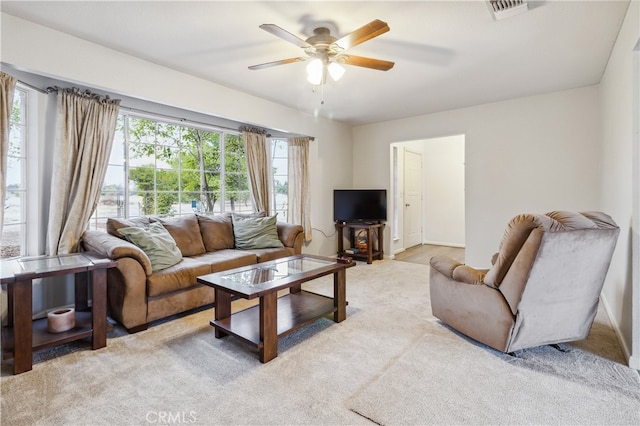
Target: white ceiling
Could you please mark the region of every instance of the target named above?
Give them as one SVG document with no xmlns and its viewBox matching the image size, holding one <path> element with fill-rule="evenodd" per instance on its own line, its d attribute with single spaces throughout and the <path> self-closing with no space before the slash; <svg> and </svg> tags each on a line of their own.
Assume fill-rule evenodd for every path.
<svg viewBox="0 0 640 426">
<path fill-rule="evenodd" d="M 600 80 L 630 1 L 530 1 L 528 13 L 502 20 L 493 20 L 485 1 L 471 1 L 292 1 L 199 1 L 1 1 L 0 7 L 3 12 L 229 87 L 301 110 L 353 124 L 362 124 L 435 112 L 553 91 L 595 84 Z M 351 54 L 395 61 L 395 68 L 385 72 L 349 66 L 342 80 L 324 85 L 324 105 L 320 91 L 313 92 L 307 81 L 304 62 L 253 71 L 247 66 L 303 55 L 303 50 L 258 28 L 261 23 L 275 24 L 304 39 L 311 34 L 312 29 L 323 24 L 334 26 L 338 37 L 349 33 L 375 19 L 386 21 L 392 30 L 349 50 Z"/>
</svg>

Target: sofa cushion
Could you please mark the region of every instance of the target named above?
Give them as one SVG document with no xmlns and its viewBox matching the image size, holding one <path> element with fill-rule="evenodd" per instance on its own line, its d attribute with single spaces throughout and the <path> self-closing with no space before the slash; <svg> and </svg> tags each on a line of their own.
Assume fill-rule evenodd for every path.
<svg viewBox="0 0 640 426">
<path fill-rule="evenodd" d="M 230 249 L 234 249 L 234 236 L 231 215 L 227 213 L 213 216 L 197 215 L 200 228 L 200 230 L 206 252 L 212 252 L 217 250 Z"/>
<path fill-rule="evenodd" d="M 253 252 L 249 252 L 232 249 L 224 249 L 198 256 L 193 259 L 200 261 L 205 262 L 211 265 L 211 273 L 218 272 L 240 267 L 251 265 L 258 263 L 257 256 Z"/>
<path fill-rule="evenodd" d="M 196 278 L 201 275 L 205 275 L 211 272 L 211 265 L 201 260 L 185 257 L 183 261 L 173 266 L 154 273 L 147 278 L 147 295 L 150 297 L 173 292 L 191 287 L 197 284 Z"/>
<path fill-rule="evenodd" d="M 159 218 L 160 223 L 165 227 L 174 239 L 183 256 L 188 257 L 205 253 L 205 248 L 200 231 L 197 215 L 192 214 L 188 215 L 169 218 Z"/>
<path fill-rule="evenodd" d="M 259 263 L 296 255 L 294 248 L 288 247 L 282 248 L 271 248 L 255 249 L 249 251 L 256 255 Z"/>
<path fill-rule="evenodd" d="M 121 218 L 107 218 L 106 227 L 107 233 L 108 233 L 122 239 L 127 239 L 119 231 L 120 228 L 131 227 L 147 227 L 154 220 L 146 216 L 142 216 L 140 217 L 135 217 L 127 219 Z"/>
<path fill-rule="evenodd" d="M 247 217 L 234 214 L 232 216 L 235 245 L 236 249 L 282 248 L 284 246 L 278 237 L 276 224 L 277 220 L 277 216 L 265 217 Z"/>
<path fill-rule="evenodd" d="M 182 255 L 171 235 L 160 223 L 154 222 L 145 227 L 123 227 L 119 229 L 120 233 L 125 236 L 127 240 L 139 247 L 146 254 L 149 259 L 151 266 L 153 272 L 159 271 L 179 263 L 182 259 Z"/>
</svg>

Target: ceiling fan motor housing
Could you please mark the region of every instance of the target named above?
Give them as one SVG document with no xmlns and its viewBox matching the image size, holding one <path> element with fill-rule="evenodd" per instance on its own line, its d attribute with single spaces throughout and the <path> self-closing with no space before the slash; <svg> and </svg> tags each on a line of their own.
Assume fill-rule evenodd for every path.
<svg viewBox="0 0 640 426">
<path fill-rule="evenodd" d="M 317 48 L 323 47 L 327 48 L 338 39 L 332 36 L 329 29 L 325 27 L 320 27 L 315 29 L 314 30 L 314 35 L 308 38 L 306 42 Z"/>
</svg>

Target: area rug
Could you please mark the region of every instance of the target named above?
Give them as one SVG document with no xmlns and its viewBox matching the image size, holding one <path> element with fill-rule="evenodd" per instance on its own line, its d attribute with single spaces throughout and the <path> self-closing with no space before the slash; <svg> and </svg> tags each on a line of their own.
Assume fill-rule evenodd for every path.
<svg viewBox="0 0 640 426">
<path fill-rule="evenodd" d="M 573 424 L 592 425 L 640 425 L 640 380 L 637 371 L 568 344 L 541 347 L 516 352 L 513 356 L 499 352 L 466 338 L 434 319 L 426 333 L 368 384 L 355 394 L 347 404 L 350 409 L 377 424 L 386 425 L 462 424 L 489 425 L 501 424 L 506 425 L 540 424 L 558 425 Z"/>
</svg>

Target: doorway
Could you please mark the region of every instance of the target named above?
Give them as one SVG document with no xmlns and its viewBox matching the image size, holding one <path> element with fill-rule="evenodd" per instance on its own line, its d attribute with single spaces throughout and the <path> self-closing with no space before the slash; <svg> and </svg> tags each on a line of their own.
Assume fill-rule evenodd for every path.
<svg viewBox="0 0 640 426">
<path fill-rule="evenodd" d="M 411 247 L 427 244 L 463 248 L 465 244 L 465 186 L 464 153 L 465 139 L 464 135 L 452 136 L 391 143 L 391 185 L 392 219 L 388 223 L 391 227 L 390 254 L 396 255 Z"/>
</svg>

